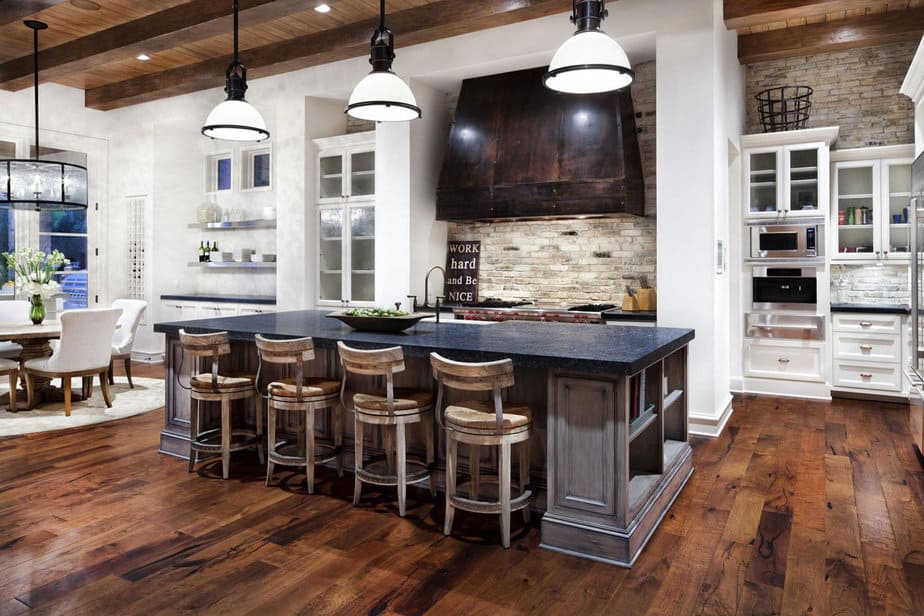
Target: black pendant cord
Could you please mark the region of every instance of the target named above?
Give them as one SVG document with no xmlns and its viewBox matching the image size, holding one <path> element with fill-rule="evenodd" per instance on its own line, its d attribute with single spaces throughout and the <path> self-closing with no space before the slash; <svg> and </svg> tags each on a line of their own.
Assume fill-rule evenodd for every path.
<svg viewBox="0 0 924 616">
<path fill-rule="evenodd" d="M 40 160 L 39 133 L 39 72 L 38 49 L 38 27 L 34 31 L 34 100 L 35 122 L 35 161 Z"/>
<path fill-rule="evenodd" d="M 233 5 L 233 63 L 238 64 L 239 39 L 238 34 L 238 16 L 239 4 L 237 0 L 234 0 Z"/>
<path fill-rule="evenodd" d="M 385 0 L 380 0 L 380 23 L 379 28 L 385 30 Z"/>
</svg>

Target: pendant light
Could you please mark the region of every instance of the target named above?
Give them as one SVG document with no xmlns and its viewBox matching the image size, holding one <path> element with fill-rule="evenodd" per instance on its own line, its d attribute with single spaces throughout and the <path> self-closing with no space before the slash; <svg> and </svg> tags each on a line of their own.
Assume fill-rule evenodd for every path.
<svg viewBox="0 0 924 616">
<path fill-rule="evenodd" d="M 634 75 L 625 52 L 620 45 L 601 30 L 601 23 L 608 14 L 604 0 L 573 0 L 573 12 L 571 20 L 578 28 L 573 36 L 560 46 L 554 55 L 548 71 L 543 78 L 544 85 L 550 89 L 566 93 L 582 94 L 606 92 L 625 88 L 633 81 Z"/>
<path fill-rule="evenodd" d="M 202 129 L 202 134 L 210 138 L 233 141 L 261 141 L 269 138 L 270 134 L 260 113 L 246 101 L 244 96 L 247 89 L 246 78 L 246 68 L 238 59 L 238 0 L 233 1 L 233 26 L 234 40 L 233 58 L 226 71 L 226 100 L 217 105 L 208 116 L 205 125 Z"/>
<path fill-rule="evenodd" d="M 345 112 L 355 118 L 372 121 L 405 121 L 421 118 L 421 111 L 409 86 L 390 69 L 394 58 L 394 37 L 392 31 L 385 26 L 385 0 L 380 0 L 380 22 L 371 39 L 371 59 L 372 71 L 355 86 Z"/>
<path fill-rule="evenodd" d="M 76 164 L 40 160 L 39 126 L 38 53 L 38 31 L 48 28 L 47 24 L 39 21 L 28 20 L 23 23 L 34 32 L 34 99 L 35 121 L 35 154 L 33 159 L 16 159 L 0 160 L 0 208 L 6 208 L 37 210 L 85 210 L 87 206 L 87 168 Z"/>
</svg>

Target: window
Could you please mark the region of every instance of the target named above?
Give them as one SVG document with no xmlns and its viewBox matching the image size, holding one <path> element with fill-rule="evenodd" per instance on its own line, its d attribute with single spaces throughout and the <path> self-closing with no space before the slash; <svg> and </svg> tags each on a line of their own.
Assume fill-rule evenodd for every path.
<svg viewBox="0 0 924 616">
<path fill-rule="evenodd" d="M 207 183 L 206 192 L 229 191 L 232 189 L 232 157 L 231 153 L 214 154 L 207 157 L 207 168 L 206 177 Z"/>
<path fill-rule="evenodd" d="M 11 209 L 0 209 L 0 252 L 13 252 L 15 248 L 14 217 Z M 14 293 L 14 272 L 7 271 L 5 259 L 0 259 L 0 296 L 7 296 L 11 297 Z M 15 158 L 16 144 L 12 142 L 0 140 L 0 159 L 7 158 Z M 0 177 L 0 204 L 6 195 L 7 185 L 7 177 Z"/>
<path fill-rule="evenodd" d="M 259 148 L 246 148 L 242 150 L 242 189 L 247 190 L 254 190 L 261 189 L 266 190 L 271 189 L 271 152 L 269 147 L 261 147 Z"/>
</svg>

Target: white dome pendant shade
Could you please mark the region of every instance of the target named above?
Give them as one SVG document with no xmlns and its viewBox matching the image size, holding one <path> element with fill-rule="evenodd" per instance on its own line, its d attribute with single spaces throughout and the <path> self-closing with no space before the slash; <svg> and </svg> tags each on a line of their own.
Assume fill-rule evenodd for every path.
<svg viewBox="0 0 924 616">
<path fill-rule="evenodd" d="M 573 14 L 570 20 L 579 27 L 574 35 L 559 47 L 554 55 L 548 71 L 543 78 L 544 85 L 550 89 L 565 93 L 584 94 L 607 92 L 622 89 L 631 84 L 634 78 L 627 55 L 619 44 L 599 29 L 601 22 L 608 14 L 602 0 L 573 0 Z"/>
<path fill-rule="evenodd" d="M 238 60 L 238 1 L 234 0 L 233 5 L 234 51 L 233 58 L 226 71 L 226 100 L 218 104 L 209 114 L 201 131 L 203 135 L 215 139 L 243 142 L 264 140 L 270 137 L 266 124 L 259 112 L 245 100 L 244 96 L 247 89 L 246 78 L 246 67 Z"/>
<path fill-rule="evenodd" d="M 388 122 L 406 121 L 421 118 L 421 111 L 409 86 L 391 70 L 394 55 L 394 39 L 392 31 L 385 26 L 385 0 L 380 0 L 380 24 L 372 36 L 370 63 L 374 69 L 356 85 L 352 93 L 345 111 L 350 116 L 367 121 Z"/>
</svg>

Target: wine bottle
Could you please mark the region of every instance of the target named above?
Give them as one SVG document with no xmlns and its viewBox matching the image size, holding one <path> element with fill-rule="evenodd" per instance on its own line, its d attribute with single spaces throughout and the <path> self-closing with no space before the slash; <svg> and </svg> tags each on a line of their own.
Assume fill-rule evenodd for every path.
<svg viewBox="0 0 924 616">
<path fill-rule="evenodd" d="M 221 261 L 219 251 L 216 240 L 212 245 L 211 252 L 211 256 L 213 261 L 217 262 Z"/>
<path fill-rule="evenodd" d="M 207 240 L 204 245 L 203 252 L 203 258 L 204 262 L 211 262 L 210 251 Z"/>
<path fill-rule="evenodd" d="M 205 252 L 204 248 L 203 241 L 200 240 L 200 243 L 198 251 L 199 261 L 200 263 L 205 261 Z"/>
</svg>

